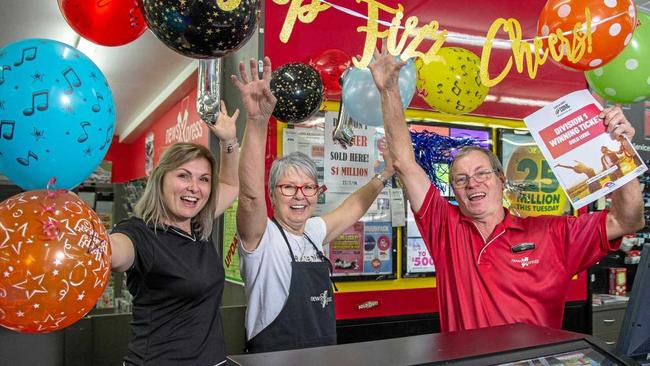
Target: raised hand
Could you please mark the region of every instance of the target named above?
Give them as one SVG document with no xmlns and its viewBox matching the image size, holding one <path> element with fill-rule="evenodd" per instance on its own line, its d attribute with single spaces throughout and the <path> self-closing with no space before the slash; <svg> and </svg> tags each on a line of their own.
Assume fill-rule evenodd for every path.
<svg viewBox="0 0 650 366">
<path fill-rule="evenodd" d="M 375 49 L 373 61 L 367 66 L 370 70 L 377 88 L 381 91 L 384 90 L 399 89 L 399 74 L 400 70 L 406 63 L 402 61 L 398 58 L 388 53 L 385 40 L 383 40 L 381 51 Z"/>
<path fill-rule="evenodd" d="M 635 134 L 635 130 L 625 116 L 622 110 L 618 105 L 614 107 L 607 108 L 600 112 L 599 117 L 604 119 L 604 123 L 607 129 L 607 132 L 611 135 L 612 139 L 617 140 L 624 136 L 631 140 Z"/>
<path fill-rule="evenodd" d="M 236 109 L 232 116 L 229 116 L 223 99 L 220 103 L 220 112 L 216 121 L 214 125 L 207 124 L 211 131 L 218 137 L 220 141 L 233 141 L 236 137 L 236 121 L 239 114 L 239 109 Z"/>
<path fill-rule="evenodd" d="M 247 119 L 264 122 L 268 121 L 275 107 L 276 99 L 271 92 L 270 88 L 271 72 L 271 62 L 269 58 L 265 56 L 264 61 L 262 79 L 259 78 L 257 70 L 257 63 L 255 59 L 251 59 L 249 63 L 250 73 L 250 81 L 247 75 L 244 63 L 240 61 L 239 68 L 240 79 L 234 75 L 230 76 L 235 87 L 239 90 L 241 99 L 247 113 Z"/>
</svg>

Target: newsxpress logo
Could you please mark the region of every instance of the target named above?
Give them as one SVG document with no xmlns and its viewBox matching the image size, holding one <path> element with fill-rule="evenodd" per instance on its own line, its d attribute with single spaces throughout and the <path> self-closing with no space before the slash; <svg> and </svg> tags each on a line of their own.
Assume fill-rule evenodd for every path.
<svg viewBox="0 0 650 366">
<path fill-rule="evenodd" d="M 320 295 L 316 296 L 311 296 L 310 299 L 311 302 L 320 302 L 322 308 L 325 308 L 328 304 L 332 302 L 332 297 L 328 295 L 328 290 L 324 290 Z"/>
<path fill-rule="evenodd" d="M 165 143 L 168 145 L 178 142 L 191 142 L 202 137 L 203 133 L 202 122 L 198 120 L 190 124 L 188 122 L 189 113 L 187 107 L 183 111 L 178 112 L 176 125 L 167 129 L 165 135 Z"/>
<path fill-rule="evenodd" d="M 539 259 L 531 259 L 528 257 L 524 257 L 520 259 L 511 259 L 511 262 L 520 264 L 522 268 L 524 268 L 535 264 L 539 264 Z"/>
</svg>

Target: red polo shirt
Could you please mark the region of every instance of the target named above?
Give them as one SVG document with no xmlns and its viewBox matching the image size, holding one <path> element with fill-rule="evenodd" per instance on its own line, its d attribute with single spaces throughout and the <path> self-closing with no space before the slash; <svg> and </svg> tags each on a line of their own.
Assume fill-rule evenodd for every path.
<svg viewBox="0 0 650 366">
<path fill-rule="evenodd" d="M 573 275 L 586 269 L 606 255 L 608 251 L 615 250 L 620 246 L 620 239 L 608 242 L 606 232 L 606 211 L 579 216 L 547 216 L 520 218 L 511 215 L 505 209 L 505 219 L 497 225 L 490 237 L 485 241 L 472 221 L 461 213 L 459 208 L 440 196 L 433 184 L 429 189 L 420 211 L 416 213 L 416 222 L 424 240 L 435 262 L 442 331 L 454 331 L 522 322 L 556 328 L 561 328 L 566 293 Z"/>
</svg>

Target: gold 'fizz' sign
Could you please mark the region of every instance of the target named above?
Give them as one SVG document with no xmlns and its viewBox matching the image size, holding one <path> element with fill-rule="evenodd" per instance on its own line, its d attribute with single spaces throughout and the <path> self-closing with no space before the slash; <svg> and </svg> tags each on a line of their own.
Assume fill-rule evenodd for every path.
<svg viewBox="0 0 650 366">
<path fill-rule="evenodd" d="M 525 64 L 530 78 L 534 79 L 537 73 L 538 67 L 547 61 L 549 55 L 558 62 L 565 56 L 569 61 L 576 63 L 583 57 L 585 52 L 590 53 L 592 34 L 590 10 L 585 8 L 586 21 L 584 28 L 582 23 L 576 23 L 571 33 L 574 37 L 570 41 L 559 28 L 547 37 L 547 47 L 544 47 L 543 38 L 535 37 L 532 46 L 522 39 L 521 24 L 515 19 L 507 19 L 500 18 L 494 21 L 488 31 L 482 51 L 480 69 L 481 82 L 488 87 L 496 85 L 502 81 L 512 68 L 513 60 L 517 71 L 523 73 Z M 359 68 L 366 68 L 370 62 L 379 39 L 387 39 L 387 51 L 393 55 L 399 55 L 403 61 L 417 56 L 427 63 L 439 59 L 437 53 L 444 43 L 447 35 L 447 30 L 440 31 L 438 21 L 432 21 L 418 28 L 419 19 L 415 16 L 408 17 L 404 23 L 402 34 L 398 37 L 404 14 L 402 5 L 398 4 L 396 9 L 374 0 L 356 0 L 357 4 L 363 2 L 367 4 L 367 25 L 357 27 L 357 32 L 366 33 L 362 59 L 353 58 L 352 63 Z M 290 5 L 280 35 L 280 40 L 285 43 L 290 39 L 296 20 L 306 24 L 313 22 L 319 13 L 328 10 L 331 6 L 316 0 L 303 4 L 307 0 L 272 0 L 279 5 Z M 508 35 L 512 50 L 512 54 L 501 73 L 494 78 L 489 78 L 488 69 L 494 39 L 501 28 Z M 387 30 L 379 31 L 379 10 L 392 15 L 392 20 Z M 423 39 L 433 40 L 433 45 L 425 52 L 417 51 Z"/>
</svg>

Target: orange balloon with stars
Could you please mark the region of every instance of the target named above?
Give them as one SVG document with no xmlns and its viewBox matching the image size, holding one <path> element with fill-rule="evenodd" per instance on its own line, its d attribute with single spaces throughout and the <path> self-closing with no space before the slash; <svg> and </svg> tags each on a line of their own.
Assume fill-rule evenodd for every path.
<svg viewBox="0 0 650 366">
<path fill-rule="evenodd" d="M 586 37 L 587 29 L 585 24 L 587 20 L 585 9 L 589 10 L 591 21 L 591 39 L 586 41 L 586 49 L 581 59 L 576 64 L 568 59 L 566 53 L 569 49 L 565 44 L 558 42 L 554 46 L 558 53 L 564 52 L 560 64 L 570 69 L 584 71 L 595 69 L 606 64 L 623 51 L 630 41 L 636 25 L 637 15 L 634 0 L 548 0 L 540 14 L 537 26 L 539 36 L 545 37 L 560 30 L 571 45 L 575 41 L 572 32 L 577 23 L 581 23 Z"/>
<path fill-rule="evenodd" d="M 36 333 L 45 333 L 65 328 L 80 319 L 92 309 L 108 283 L 111 267 L 111 253 L 108 235 L 96 213 L 77 196 L 66 191 L 36 190 L 20 193 L 0 203 L 0 325 L 19 332 Z"/>
</svg>

